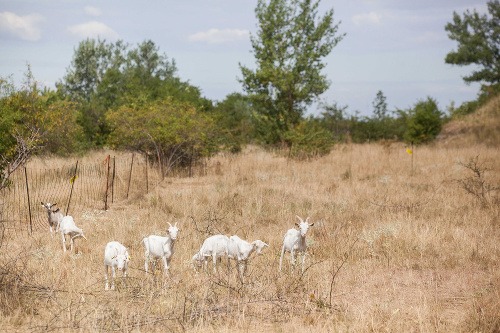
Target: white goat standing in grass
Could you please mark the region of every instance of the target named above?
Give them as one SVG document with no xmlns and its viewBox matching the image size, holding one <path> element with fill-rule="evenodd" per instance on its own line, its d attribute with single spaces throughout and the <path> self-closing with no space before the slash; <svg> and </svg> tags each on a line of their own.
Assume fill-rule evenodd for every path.
<svg viewBox="0 0 500 333">
<path fill-rule="evenodd" d="M 177 222 L 173 227 L 169 222 L 169 226 L 168 231 L 168 235 L 165 237 L 155 235 L 151 235 L 147 237 L 143 238 L 143 243 L 145 250 L 145 270 L 148 274 L 148 264 L 150 260 L 153 260 L 153 272 L 155 267 L 155 261 L 158 259 L 162 259 L 164 267 L 164 275 L 168 273 L 169 268 L 171 259 L 174 252 L 174 247 L 177 237 L 179 230 L 177 226 Z"/>
<path fill-rule="evenodd" d="M 301 218 L 297 216 L 300 222 L 295 225 L 299 227 L 299 230 L 295 229 L 289 229 L 284 236 L 283 245 L 281 253 L 279 267 L 280 272 L 282 268 L 282 262 L 285 252 L 290 252 L 291 258 L 291 263 L 294 267 L 295 263 L 295 253 L 302 253 L 302 272 L 304 271 L 304 267 L 305 259 L 307 248 L 306 239 L 306 235 L 309 228 L 315 224 L 313 223 L 309 223 L 309 217 L 307 217 L 305 221 Z"/>
<path fill-rule="evenodd" d="M 216 272 L 216 264 L 217 258 L 227 255 L 228 251 L 228 246 L 229 238 L 224 235 L 219 234 L 208 237 L 203 243 L 199 251 L 194 255 L 192 259 L 195 266 L 200 267 L 204 262 L 205 270 L 207 270 L 208 258 L 212 257 L 213 265 L 213 271 Z"/>
<path fill-rule="evenodd" d="M 236 235 L 234 235 L 229 238 L 228 247 L 228 258 L 233 259 L 237 261 L 239 274 L 242 281 L 246 270 L 247 262 L 253 252 L 255 252 L 260 255 L 265 247 L 270 246 L 264 242 L 260 240 L 256 240 L 250 243 L 242 239 Z"/>
<path fill-rule="evenodd" d="M 60 230 L 62 237 L 63 252 L 66 252 L 66 235 L 70 236 L 70 250 L 73 251 L 74 245 L 74 240 L 79 237 L 86 239 L 84 235 L 83 230 L 77 227 L 74 221 L 73 217 L 68 215 L 63 217 L 60 224 Z"/>
<path fill-rule="evenodd" d="M 53 237 L 54 233 L 59 231 L 60 223 L 62 220 L 64 216 L 58 207 L 56 210 L 51 209 L 58 204 L 56 203 L 52 204 L 48 202 L 47 203 L 41 202 L 41 204 L 47 211 L 48 217 L 48 221 L 50 229 L 51 237 Z"/>
<path fill-rule="evenodd" d="M 117 269 L 123 272 L 123 277 L 127 276 L 128 263 L 130 259 L 128 252 L 126 247 L 120 243 L 116 241 L 112 241 L 106 244 L 104 255 L 105 286 L 105 290 L 115 290 L 115 285 L 116 269 Z M 108 273 L 109 267 L 111 267 L 112 275 L 111 288 L 109 288 L 108 279 Z"/>
</svg>

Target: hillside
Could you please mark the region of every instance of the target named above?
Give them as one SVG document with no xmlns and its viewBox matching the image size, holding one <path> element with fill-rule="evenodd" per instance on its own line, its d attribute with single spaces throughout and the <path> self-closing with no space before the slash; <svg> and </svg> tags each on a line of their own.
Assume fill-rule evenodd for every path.
<svg viewBox="0 0 500 333">
<path fill-rule="evenodd" d="M 457 120 L 453 120 L 445 125 L 437 139 L 437 144 L 444 147 L 454 148 L 461 147 L 470 147 L 479 144 L 494 147 L 500 147 L 500 95 L 493 98 L 487 103 L 475 112 Z"/>
</svg>

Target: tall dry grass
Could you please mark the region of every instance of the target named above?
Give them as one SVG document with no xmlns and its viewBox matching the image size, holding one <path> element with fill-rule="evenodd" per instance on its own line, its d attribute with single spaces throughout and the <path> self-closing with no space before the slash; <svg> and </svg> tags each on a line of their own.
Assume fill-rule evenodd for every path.
<svg viewBox="0 0 500 333">
<path fill-rule="evenodd" d="M 59 237 L 51 240 L 48 230 L 29 237 L 20 235 L 6 236 L 0 250 L 0 280 L 2 284 L 0 326 L 7 331 L 157 332 L 172 331 L 203 332 L 380 332 L 492 332 L 500 330 L 500 213 L 498 191 L 489 192 L 486 206 L 464 190 L 458 180 L 471 176 L 461 164 L 476 156 L 489 168 L 485 180 L 494 185 L 500 184 L 500 151 L 481 146 L 459 149 L 424 147 L 414 149 L 413 164 L 403 145 L 339 145 L 328 156 L 309 162 L 287 160 L 252 147 L 240 155 L 222 155 L 210 160 L 206 177 L 167 178 L 147 195 L 115 203 L 109 211 L 89 210 L 73 217 L 85 231 L 88 241 L 77 241 L 77 255 L 63 254 Z M 189 261 L 206 237 L 214 233 L 237 234 L 249 240 L 260 239 L 271 245 L 263 255 L 252 258 L 244 284 L 239 281 L 235 267 L 222 263 L 217 274 L 195 273 Z M 163 280 L 159 270 L 147 276 L 143 270 L 142 237 L 153 233 L 165 234 L 167 222 L 177 222 L 181 229 L 169 277 Z M 308 236 L 309 253 L 304 274 L 290 267 L 287 255 L 283 273 L 277 272 L 282 236 L 297 220 L 295 216 L 310 217 L 315 223 Z M 105 243 L 116 239 L 131 249 L 130 278 L 117 280 L 117 291 L 105 293 L 102 262 Z"/>
</svg>

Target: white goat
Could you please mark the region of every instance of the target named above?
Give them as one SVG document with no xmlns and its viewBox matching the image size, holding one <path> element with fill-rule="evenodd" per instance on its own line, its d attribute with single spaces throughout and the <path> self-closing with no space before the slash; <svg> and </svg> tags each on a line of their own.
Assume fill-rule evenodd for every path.
<svg viewBox="0 0 500 333">
<path fill-rule="evenodd" d="M 48 203 L 41 202 L 41 204 L 47 211 L 48 217 L 48 221 L 50 229 L 51 237 L 53 237 L 54 233 L 59 231 L 60 222 L 61 222 L 64 216 L 58 207 L 56 210 L 52 210 L 53 207 L 57 205 L 57 203 L 52 204 L 47 202 Z"/>
<path fill-rule="evenodd" d="M 87 239 L 84 235 L 83 230 L 77 227 L 74 221 L 73 217 L 68 215 L 69 216 L 64 216 L 60 223 L 60 230 L 62 237 L 63 252 L 66 252 L 66 235 L 70 236 L 70 248 L 73 252 L 74 243 L 74 239 L 78 238 L 82 238 Z"/>
<path fill-rule="evenodd" d="M 115 290 L 115 279 L 116 275 L 115 268 L 123 272 L 123 277 L 127 276 L 128 263 L 130 259 L 128 252 L 126 247 L 120 243 L 116 241 L 112 241 L 106 244 L 104 255 L 104 260 L 105 282 L 105 290 Z M 109 288 L 108 279 L 108 273 L 109 267 L 111 267 L 112 275 L 111 288 Z"/>
<path fill-rule="evenodd" d="M 209 257 L 212 257 L 213 265 L 213 269 L 216 273 L 216 264 L 217 258 L 227 255 L 229 238 L 227 236 L 219 234 L 208 237 L 203 243 L 199 251 L 194 255 L 192 260 L 196 267 L 200 267 L 204 261 L 205 270 L 207 270 L 208 260 Z"/>
<path fill-rule="evenodd" d="M 236 260 L 238 264 L 238 269 L 240 277 L 242 280 L 246 270 L 247 262 L 253 252 L 255 252 L 260 255 L 265 247 L 270 246 L 264 242 L 260 240 L 256 240 L 250 243 L 242 239 L 236 235 L 230 237 L 228 244 L 228 258 Z"/>
<path fill-rule="evenodd" d="M 169 222 L 169 226 L 168 231 L 168 235 L 165 237 L 155 235 L 151 235 L 143 239 L 143 244 L 145 248 L 145 270 L 148 274 L 148 264 L 150 260 L 153 260 L 153 272 L 155 267 L 155 261 L 161 258 L 163 262 L 164 268 L 164 274 L 167 274 L 170 264 L 171 259 L 174 252 L 174 247 L 177 237 L 179 230 L 177 226 L 177 222 L 173 227 Z"/>
<path fill-rule="evenodd" d="M 304 267 L 306 252 L 307 251 L 306 236 L 309 227 L 314 225 L 314 223 L 309 223 L 309 217 L 307 217 L 306 221 L 302 220 L 298 215 L 297 217 L 300 221 L 300 223 L 296 223 L 300 230 L 294 229 L 289 229 L 284 236 L 283 245 L 281 253 L 279 267 L 280 272 L 282 268 L 282 262 L 285 252 L 290 252 L 291 258 L 291 264 L 295 266 L 295 253 L 302 253 L 302 271 L 304 271 Z"/>
</svg>

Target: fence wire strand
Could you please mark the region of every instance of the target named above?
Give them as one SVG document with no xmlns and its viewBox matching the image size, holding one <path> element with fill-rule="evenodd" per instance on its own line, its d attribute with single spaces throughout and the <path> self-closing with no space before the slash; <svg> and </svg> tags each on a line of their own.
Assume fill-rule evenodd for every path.
<svg viewBox="0 0 500 333">
<path fill-rule="evenodd" d="M 137 156 L 133 159 L 133 166 L 131 157 L 118 159 L 110 158 L 110 169 L 109 177 L 107 170 L 108 166 L 107 159 L 103 162 L 89 163 L 80 163 L 76 170 L 76 163 L 55 168 L 26 167 L 27 182 L 22 168 L 13 173 L 10 178 L 11 184 L 6 188 L 0 190 L 0 220 L 6 229 L 18 232 L 30 232 L 30 220 L 26 186 L 28 185 L 31 207 L 31 218 L 33 231 L 37 231 L 48 227 L 46 210 L 41 206 L 41 202 L 57 203 L 57 207 L 65 214 L 69 203 L 69 210 L 68 215 L 77 215 L 89 210 L 101 210 L 105 209 L 106 192 L 109 207 L 111 203 L 126 200 L 127 196 L 132 199 L 145 194 L 148 188 L 152 188 L 161 180 L 157 168 L 149 166 L 144 158 Z M 72 184 L 73 190 L 70 202 L 70 195 Z M 107 183 L 110 188 L 106 191 Z M 114 183 L 112 178 L 114 174 Z"/>
</svg>

